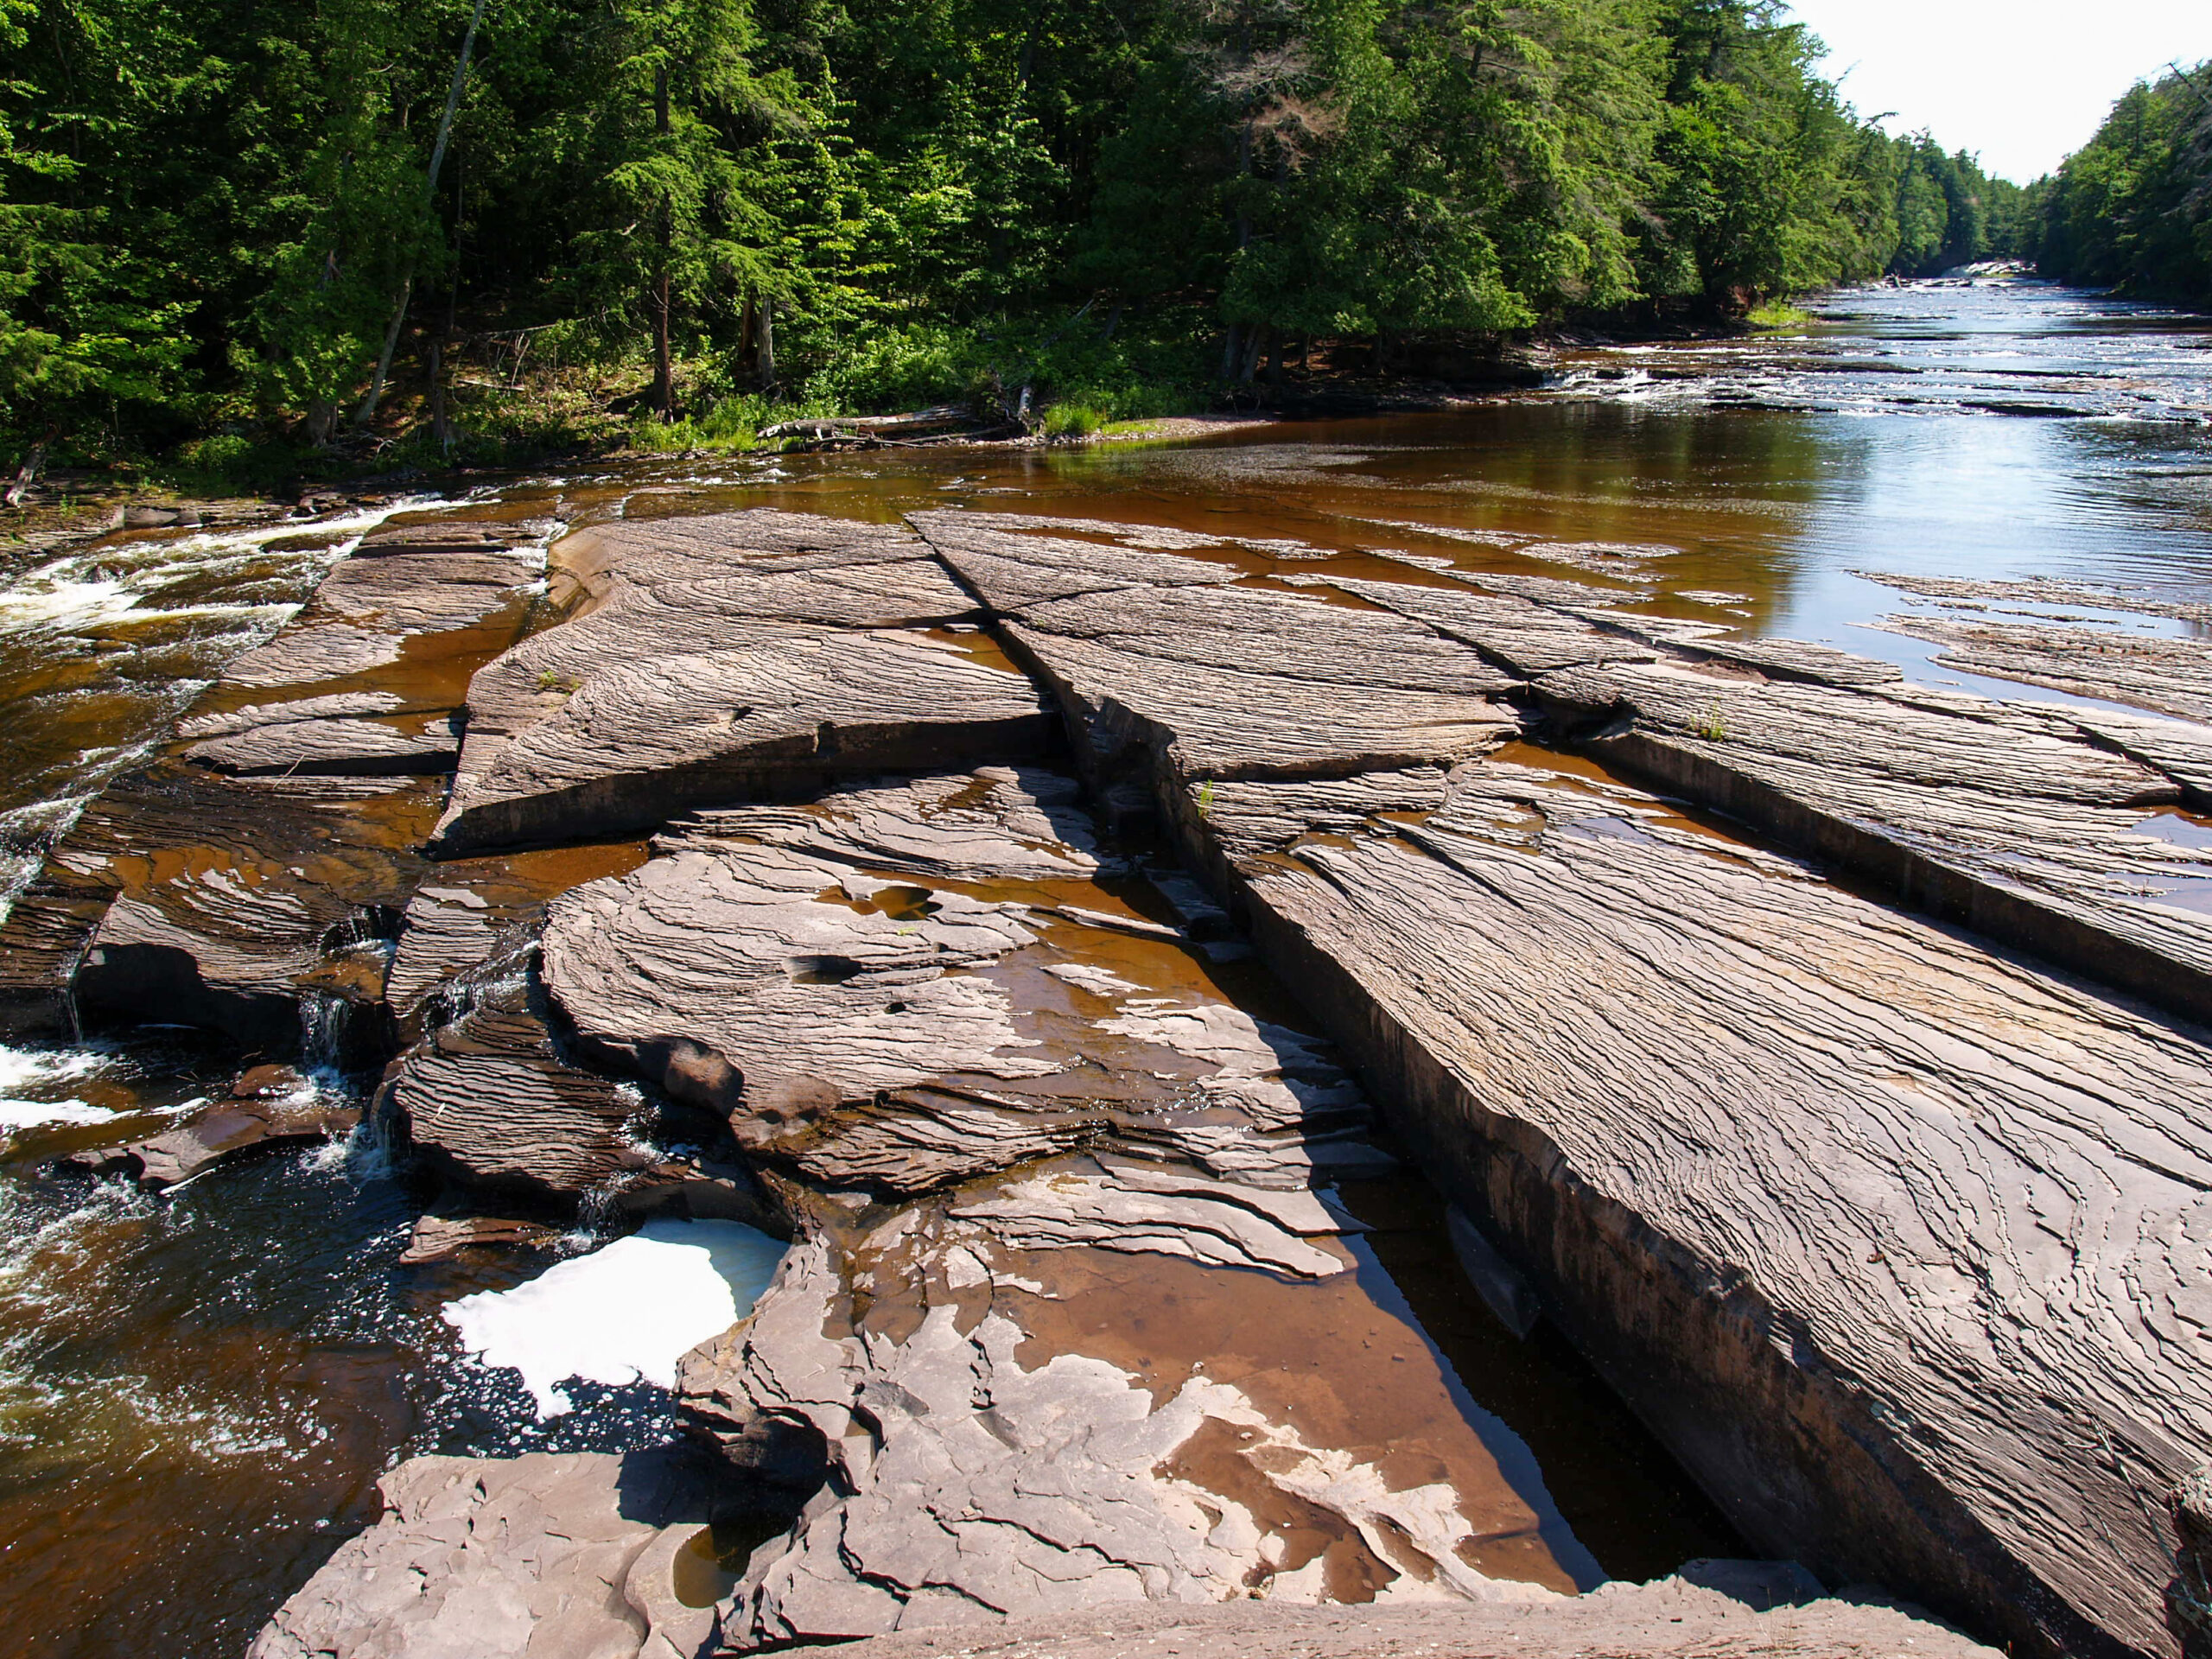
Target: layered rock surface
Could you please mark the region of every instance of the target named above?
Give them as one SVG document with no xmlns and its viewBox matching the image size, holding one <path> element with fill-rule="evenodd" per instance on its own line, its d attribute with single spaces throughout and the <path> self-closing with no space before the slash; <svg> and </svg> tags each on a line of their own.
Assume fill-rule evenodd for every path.
<svg viewBox="0 0 2212 1659">
<path fill-rule="evenodd" d="M 69 1033 L 79 1020 L 136 1022 L 151 1016 L 209 1027 L 273 1052 L 290 1052 L 303 1040 L 302 1010 L 323 1004 L 363 1011 L 338 1058 L 363 1064 L 391 1040 L 382 995 L 393 923 L 423 866 L 418 849 L 436 817 L 455 747 L 451 730 L 468 672 L 519 633 L 541 581 L 547 523 L 480 516 L 469 520 L 394 521 L 338 563 L 293 622 L 266 645 L 238 658 L 205 696 L 172 750 L 110 788 L 82 817 L 0 928 L 0 999 L 9 1029 L 21 1034 Z"/>
<path fill-rule="evenodd" d="M 1442 1651 L 1459 1659 L 1577 1659 L 1600 1653 L 1611 1659 L 1669 1659 L 1694 1653 L 1705 1659 L 1887 1659 L 1905 1651 L 1930 1659 L 1982 1659 L 1996 1651 L 1878 1601 L 1775 1595 L 1758 1574 L 1725 1571 L 1732 1563 L 1701 1563 L 1681 1578 L 1645 1586 L 1610 1585 L 1588 1596 L 1541 1606 L 1478 1605 L 1407 1610 L 1328 1607 L 1305 1609 L 1232 1603 L 1217 1608 L 1122 1607 L 1086 1610 L 1082 1616 L 991 1627 L 894 1635 L 850 1645 L 853 1659 L 1422 1659 Z"/>
<path fill-rule="evenodd" d="M 1755 1536 L 1834 1576 L 1914 1584 L 1993 1623 L 2024 1611 L 2054 1649 L 2105 1639 L 2155 1652 L 2165 1547 L 2156 1498 L 2212 1445 L 2212 1384 L 2200 1352 L 2212 1189 L 2196 1110 L 2212 1083 L 2203 1033 L 2174 1028 L 1813 878 L 1800 866 L 1703 834 L 1635 791 L 1491 762 L 1452 779 L 1404 774 L 1300 802 L 1301 785 L 1233 785 L 1217 791 L 1205 823 L 1249 898 L 1262 938 L 1299 965 L 1376 1077 L 1408 1103 L 1395 1122 L 1417 1136 L 1535 1275 L 1554 1310 Z M 1677 1319 L 1697 1336 L 1655 1335 Z"/>
<path fill-rule="evenodd" d="M 692 1659 L 700 1649 L 702 1618 L 671 1591 L 669 1556 L 715 1519 L 714 1478 L 696 1459 L 664 1452 L 616 1454 L 579 1452 L 493 1459 L 432 1457 L 407 1461 L 378 1483 L 387 1512 L 378 1525 L 347 1541 L 264 1629 L 249 1649 L 250 1659 Z"/>
<path fill-rule="evenodd" d="M 542 1208 L 653 1182 L 754 1214 L 773 1196 L 802 1236 L 755 1316 L 686 1363 L 684 1409 L 753 1480 L 813 1497 L 683 1630 L 743 1647 L 1136 1599 L 1513 1599 L 1565 1608 L 1594 1577 L 1520 1441 L 1468 1402 L 1325 1185 L 1377 1166 L 1364 1092 L 1297 1010 L 1267 1001 L 1222 911 L 1185 876 L 1103 854 L 1071 782 L 1044 766 L 1064 715 L 1077 770 L 1109 817 L 1152 812 L 1318 1012 L 1432 1173 L 1758 1546 L 1920 1596 L 2034 1651 L 2165 1653 L 2166 1486 L 2212 1450 L 2205 1361 L 2207 1036 L 2098 983 L 2195 1014 L 2206 1007 L 2205 847 L 2181 807 L 2212 777 L 2196 727 L 2149 712 L 2000 702 L 1920 688 L 1862 658 L 1619 608 L 1638 594 L 1140 527 L 936 512 L 899 528 L 763 513 L 601 526 L 556 553 L 552 600 L 570 619 L 513 645 L 537 597 L 527 526 L 396 525 L 200 709 L 181 747 L 91 811 L 0 938 L 14 1006 L 167 1013 L 273 1046 L 332 999 L 371 1011 L 401 1057 L 379 1106 L 455 1188 Z M 345 1640 L 372 1643 L 483 1565 L 445 1556 Z M 1677 811 L 1683 799 L 1856 872 L 1855 887 Z M 1560 543 L 1554 563 L 1643 582 L 1662 550 Z M 1664 802 L 1585 763 L 1504 745 L 1534 730 L 1668 787 Z M 437 766 L 469 674 L 457 778 L 439 816 Z M 554 1605 L 513 1584 L 487 1593 L 533 1630 Z M 467 1534 L 490 1488 L 426 1526 Z"/>
<path fill-rule="evenodd" d="M 681 529 L 655 524 L 593 531 L 575 581 L 593 608 L 569 625 L 538 636 L 485 668 L 470 688 L 468 736 L 437 845 L 442 852 L 654 827 L 686 807 L 751 795 L 787 795 L 880 768 L 1029 759 L 1048 745 L 1048 716 L 1034 690 L 973 631 L 974 601 L 912 536 L 876 527 L 774 514 L 739 514 Z"/>
</svg>

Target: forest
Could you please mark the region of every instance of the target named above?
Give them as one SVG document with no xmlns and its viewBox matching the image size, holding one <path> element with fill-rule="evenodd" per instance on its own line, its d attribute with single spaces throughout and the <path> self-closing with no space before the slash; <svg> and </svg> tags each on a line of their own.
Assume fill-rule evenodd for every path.
<svg viewBox="0 0 2212 1659">
<path fill-rule="evenodd" d="M 2120 100 L 2093 140 L 2067 160 L 2056 174 L 2031 186 L 2022 212 L 2022 255 L 2035 260 L 2042 272 L 2070 283 L 2114 288 L 2131 296 L 2212 310 L 2212 62 L 2187 70 L 2175 65 L 2161 79 L 2139 84 Z"/>
<path fill-rule="evenodd" d="M 149 458 L 231 476 L 294 469 L 304 454 L 397 464 L 511 459 L 563 446 L 739 443 L 780 416 L 980 401 L 1065 432 L 1341 377 L 1462 373 L 1528 330 L 1574 326 L 1632 331 L 1726 324 L 1766 301 L 1891 270 L 1918 275 L 2016 248 L 2022 194 L 1923 136 L 1887 138 L 1815 72 L 1819 45 L 1768 0 L 0 0 L 0 437 L 94 464 Z M 2042 241 L 2085 268 L 2117 255 L 2084 228 L 2100 212 L 2087 169 L 2057 192 Z M 2152 189 L 2136 140 L 2113 139 L 2094 190 Z M 2164 88 L 2140 94 L 2141 144 L 2173 143 L 2187 113 Z"/>
</svg>

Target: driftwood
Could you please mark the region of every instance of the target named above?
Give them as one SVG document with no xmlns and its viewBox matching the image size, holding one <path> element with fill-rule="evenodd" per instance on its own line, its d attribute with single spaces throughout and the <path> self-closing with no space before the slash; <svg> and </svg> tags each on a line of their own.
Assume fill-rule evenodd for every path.
<svg viewBox="0 0 2212 1659">
<path fill-rule="evenodd" d="M 808 417 L 774 423 L 760 429 L 759 435 L 765 439 L 804 438 L 816 441 L 861 439 L 881 442 L 963 432 L 991 423 L 980 421 L 972 411 L 962 406 L 947 405 L 898 415 L 874 416 Z"/>
<path fill-rule="evenodd" d="M 0 499 L 9 509 L 18 507 L 31 491 L 43 469 L 48 447 L 48 439 L 41 439 L 31 446 L 14 478 Z"/>
</svg>

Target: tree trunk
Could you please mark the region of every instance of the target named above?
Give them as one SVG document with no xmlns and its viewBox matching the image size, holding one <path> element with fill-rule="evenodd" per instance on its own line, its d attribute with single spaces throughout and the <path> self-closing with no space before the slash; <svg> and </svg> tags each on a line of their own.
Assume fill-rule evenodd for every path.
<svg viewBox="0 0 2212 1659">
<path fill-rule="evenodd" d="M 442 452 L 449 451 L 453 441 L 448 423 L 445 378 L 445 362 L 454 318 L 455 297 L 449 289 L 445 315 L 429 346 L 429 368 L 431 430 Z"/>
<path fill-rule="evenodd" d="M 741 322 L 741 334 L 738 349 L 738 362 L 741 373 L 751 379 L 758 379 L 759 306 L 756 293 L 747 290 Z"/>
<path fill-rule="evenodd" d="M 671 338 L 671 289 L 670 275 L 664 263 L 655 281 L 652 302 L 655 369 L 652 402 L 659 419 L 664 423 L 674 421 L 674 398 Z"/>
<path fill-rule="evenodd" d="M 1237 378 L 1241 384 L 1249 385 L 1253 382 L 1266 339 L 1267 332 L 1255 325 L 1248 331 L 1248 342 Z"/>
<path fill-rule="evenodd" d="M 22 462 L 16 477 L 4 493 L 4 505 L 11 509 L 19 506 L 35 484 L 43 467 L 51 435 L 50 432 L 48 438 L 42 438 L 32 446 Z"/>
<path fill-rule="evenodd" d="M 675 415 L 671 337 L 672 295 L 671 278 L 673 227 L 673 200 L 664 200 L 658 236 L 660 255 L 652 296 L 655 371 L 652 401 L 660 422 L 672 423 Z M 656 71 L 655 89 L 656 132 L 664 137 L 672 130 L 668 69 L 664 62 Z"/>
<path fill-rule="evenodd" d="M 759 313 L 759 338 L 760 390 L 765 394 L 772 392 L 776 387 L 778 375 L 775 353 L 774 332 L 774 315 L 772 297 L 765 294 L 760 296 Z"/>
<path fill-rule="evenodd" d="M 483 14 L 485 0 L 475 0 L 444 108 L 427 173 L 423 200 L 426 207 L 435 194 L 436 185 L 473 54 L 474 44 Z M 353 420 L 356 428 L 365 428 L 373 418 L 383 393 L 397 342 L 404 321 L 414 284 L 411 267 L 404 280 L 397 306 L 387 332 L 368 392 Z"/>
<path fill-rule="evenodd" d="M 1242 335 L 1239 325 L 1233 321 L 1228 325 L 1224 346 L 1221 376 L 1224 382 L 1235 378 L 1238 363 L 1241 358 Z"/>
<path fill-rule="evenodd" d="M 1279 331 L 1271 328 L 1269 332 L 1268 357 L 1268 377 L 1270 386 L 1279 393 L 1283 385 L 1285 365 L 1286 347 L 1283 337 Z"/>
</svg>

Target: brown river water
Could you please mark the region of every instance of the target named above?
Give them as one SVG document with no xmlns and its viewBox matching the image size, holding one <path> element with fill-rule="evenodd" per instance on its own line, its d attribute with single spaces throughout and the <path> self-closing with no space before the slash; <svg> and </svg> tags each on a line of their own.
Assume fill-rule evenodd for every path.
<svg viewBox="0 0 2212 1659">
<path fill-rule="evenodd" d="M 1196 443 L 1008 450 L 944 448 L 626 464 L 424 492 L 412 507 L 521 503 L 569 525 L 763 505 L 882 520 L 932 505 L 1107 519 L 1235 539 L 1252 571 L 1291 585 L 1318 569 L 1418 582 L 1427 563 L 1587 583 L 1607 604 L 1833 644 L 1903 664 L 1915 678 L 2013 696 L 2057 696 L 1943 670 L 1916 641 L 1867 625 L 1924 605 L 1861 573 L 2117 585 L 2170 601 L 2212 601 L 2212 326 L 2039 284 L 1867 290 L 1834 296 L 1801 335 L 1567 354 L 1547 389 L 1447 414 L 1257 428 Z M 0 1055 L 0 1654 L 231 1656 L 342 1538 L 374 1518 L 376 1477 L 409 1454 L 641 1446 L 671 1432 L 668 1397 L 651 1386 L 572 1385 L 576 1411 L 541 1423 L 517 1375 L 468 1359 L 438 1310 L 467 1292 L 515 1284 L 545 1268 L 543 1253 L 466 1267 L 397 1264 L 420 1200 L 365 1143 L 221 1166 L 162 1198 L 44 1173 L 42 1161 L 219 1090 L 235 1059 L 158 1027 L 124 1041 Z M 1383 1444 L 1479 1446 L 1502 1467 L 1535 1469 L 1571 1535 L 1522 1575 L 1542 1580 L 1661 1575 L 1690 1557 L 1741 1550 L 1715 1511 L 1548 1327 L 1516 1343 L 1471 1293 L 1445 1240 L 1440 1203 L 1414 1177 L 1347 1183 L 1343 1199 L 1376 1230 L 1359 1243 L 1357 1306 L 1332 1310 L 1329 1293 L 1254 1294 L 1247 1318 L 1223 1322 L 1205 1271 L 1103 1261 L 1114 1328 L 1084 1330 L 1077 1300 L 1032 1332 L 1172 1380 L 1201 1361 L 1288 1376 L 1301 1332 L 1356 1315 L 1413 1363 L 1342 1406 Z M 58 556 L 0 556 L 0 905 L 85 800 L 162 741 L 222 664 L 271 634 L 376 514 L 251 530 L 119 534 Z M 1298 991 L 1249 964 L 1212 976 L 1208 993 L 1295 1027 Z M 2069 602 L 2065 614 L 2120 629 L 2175 632 L 2205 626 Z"/>
</svg>

